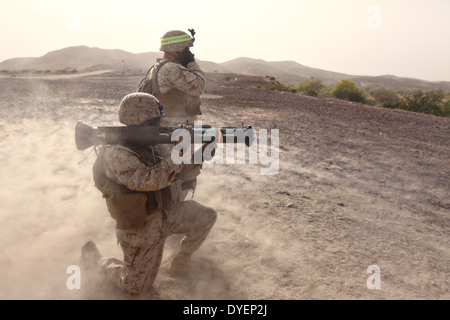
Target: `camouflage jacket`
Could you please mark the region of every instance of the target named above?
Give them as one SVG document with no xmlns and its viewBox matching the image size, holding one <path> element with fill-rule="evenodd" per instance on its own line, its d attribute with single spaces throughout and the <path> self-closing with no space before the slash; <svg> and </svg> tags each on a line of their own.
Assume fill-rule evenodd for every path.
<svg viewBox="0 0 450 320">
<path fill-rule="evenodd" d="M 202 114 L 200 106 L 201 104 L 200 95 L 204 92 L 206 81 L 206 77 L 204 73 L 196 62 L 191 62 L 185 67 L 179 63 L 170 61 L 166 59 L 157 59 L 155 64 L 149 71 L 146 76 L 139 85 L 138 92 L 145 92 L 154 95 L 162 104 L 166 115 L 162 120 L 165 125 L 176 125 L 188 121 L 192 123 L 198 115 Z"/>
<path fill-rule="evenodd" d="M 158 73 L 158 84 L 161 95 L 167 94 L 170 89 L 175 89 L 192 96 L 200 96 L 204 92 L 206 81 L 205 73 L 201 70 L 197 62 L 191 62 L 185 67 L 178 63 L 174 62 L 166 62 L 161 68 Z M 157 64 L 163 60 L 161 59 L 157 59 Z"/>
<path fill-rule="evenodd" d="M 171 146 L 165 145 L 158 145 L 154 147 L 154 153 L 149 149 L 148 156 L 144 158 L 139 154 L 131 149 L 120 145 L 111 145 L 106 147 L 103 159 L 107 177 L 131 190 L 144 192 L 160 190 L 166 187 L 172 183 L 176 174 L 180 172 L 182 165 L 175 165 L 170 159 Z"/>
<path fill-rule="evenodd" d="M 176 209 L 181 200 L 181 181 L 175 177 L 180 171 L 183 165 L 176 165 L 168 158 L 172 147 L 165 145 L 159 145 L 152 148 L 144 147 L 126 147 L 119 145 L 109 145 L 101 148 L 93 167 L 93 173 L 95 185 L 102 193 L 111 216 L 116 221 L 118 229 L 127 230 L 137 230 L 143 227 L 148 217 L 160 209 L 171 210 Z"/>
</svg>

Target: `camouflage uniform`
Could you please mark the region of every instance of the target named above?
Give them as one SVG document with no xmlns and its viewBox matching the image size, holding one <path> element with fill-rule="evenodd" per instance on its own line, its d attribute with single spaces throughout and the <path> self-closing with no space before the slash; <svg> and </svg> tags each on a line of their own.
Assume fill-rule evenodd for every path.
<svg viewBox="0 0 450 320">
<path fill-rule="evenodd" d="M 197 119 L 198 115 L 202 115 L 201 108 L 201 101 L 200 97 L 204 91 L 206 83 L 206 76 L 193 57 L 183 62 L 172 58 L 168 59 L 167 53 L 182 52 L 192 47 L 195 39 L 191 37 L 183 31 L 173 30 L 164 34 L 161 40 L 161 45 L 160 50 L 166 53 L 163 59 L 157 59 L 154 65 L 140 83 L 138 87 L 138 92 L 145 92 L 153 95 L 163 104 L 165 115 L 161 120 L 162 126 L 177 126 L 187 122 L 192 126 Z M 197 181 L 195 178 L 184 182 L 191 184 L 191 190 L 195 190 Z M 187 190 L 182 194 L 182 199 L 186 198 L 188 192 Z M 198 167 L 199 173 L 202 167 Z"/>
<path fill-rule="evenodd" d="M 165 111 L 166 115 L 162 120 L 162 124 L 166 126 L 173 126 L 188 122 L 193 125 L 193 123 L 201 113 L 200 104 L 201 106 L 200 95 L 204 92 L 206 81 L 205 73 L 201 70 L 198 64 L 194 59 L 192 54 L 192 58 L 185 62 L 165 58 L 161 59 L 157 59 L 155 64 L 139 85 L 138 91 L 145 92 L 153 95 L 161 101 Z M 194 39 L 184 32 L 177 30 L 173 30 L 166 33 L 161 39 L 161 45 L 160 50 L 166 52 L 175 52 L 179 53 L 186 49 L 193 46 Z M 145 83 L 151 83 L 147 87 Z"/>
<path fill-rule="evenodd" d="M 172 234 L 185 234 L 180 244 L 180 254 L 190 255 L 201 246 L 216 220 L 216 211 L 193 201 L 183 201 L 180 179 L 187 165 L 175 165 L 170 158 L 172 145 L 159 145 L 152 147 L 138 146 L 108 145 L 101 148 L 93 168 L 95 185 L 102 192 L 111 215 L 116 221 L 116 236 L 124 254 L 123 261 L 115 258 L 102 257 L 95 260 L 96 267 L 123 290 L 131 294 L 142 294 L 152 286 L 159 270 L 164 247 L 165 239 Z M 158 107 L 152 109 L 147 106 L 155 98 L 145 93 L 134 93 L 122 99 L 119 115 L 121 122 L 128 125 L 140 125 L 149 117 L 154 119 Z"/>
<path fill-rule="evenodd" d="M 186 234 L 180 244 L 180 252 L 189 255 L 200 247 L 214 224 L 216 217 L 216 211 L 191 200 L 181 202 L 177 207 L 171 210 L 158 210 L 148 215 L 142 227 L 137 229 L 122 229 L 116 226 L 116 236 L 124 254 L 123 261 L 113 258 L 102 258 L 100 262 L 101 270 L 114 282 L 125 291 L 132 294 L 141 294 L 151 287 L 155 280 L 160 266 L 165 240 L 169 236 L 173 234 Z M 169 185 L 173 181 L 174 173 L 180 170 L 181 165 L 174 165 L 164 159 L 159 163 L 151 167 L 143 162 L 151 163 L 154 159 L 140 159 L 133 150 L 120 146 L 107 146 L 104 155 L 104 159 L 107 176 L 132 190 L 144 192 L 150 192 L 161 189 Z M 162 155 L 157 145 L 155 151 L 156 159 Z"/>
<path fill-rule="evenodd" d="M 181 66 L 179 63 L 171 62 L 166 63 L 160 70 L 158 76 L 158 81 L 159 89 L 162 95 L 167 94 L 172 88 L 177 89 L 189 95 L 195 96 L 199 97 L 204 91 L 206 80 L 205 73 L 200 68 L 197 62 L 194 61 L 189 63 L 186 67 Z M 157 63 L 161 61 L 163 59 L 157 59 Z"/>
<path fill-rule="evenodd" d="M 175 126 L 188 121 L 192 126 L 193 123 L 201 113 L 201 101 L 200 96 L 203 94 L 206 82 L 206 78 L 205 74 L 200 68 L 197 62 L 194 61 L 187 64 L 187 67 L 182 66 L 180 63 L 169 61 L 165 59 L 157 59 L 155 64 L 156 68 L 152 72 L 157 73 L 156 88 L 153 89 L 153 93 L 161 102 L 164 107 L 165 116 L 162 120 L 162 124 L 166 126 Z"/>
</svg>

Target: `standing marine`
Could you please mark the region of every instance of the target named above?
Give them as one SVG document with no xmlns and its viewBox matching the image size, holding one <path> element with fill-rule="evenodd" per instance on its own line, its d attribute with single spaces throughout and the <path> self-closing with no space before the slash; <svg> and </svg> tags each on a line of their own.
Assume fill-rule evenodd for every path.
<svg viewBox="0 0 450 320">
<path fill-rule="evenodd" d="M 188 121 L 192 126 L 198 115 L 202 114 L 200 106 L 201 102 L 200 96 L 204 93 L 206 81 L 205 73 L 201 70 L 190 49 L 194 44 L 194 30 L 190 29 L 192 37 L 188 34 L 179 30 L 168 31 L 162 36 L 161 41 L 160 51 L 164 52 L 163 58 L 158 58 L 143 80 L 139 84 L 138 91 L 148 93 L 153 95 L 163 104 L 166 115 L 162 121 L 162 125 L 167 126 L 175 126 Z"/>
</svg>

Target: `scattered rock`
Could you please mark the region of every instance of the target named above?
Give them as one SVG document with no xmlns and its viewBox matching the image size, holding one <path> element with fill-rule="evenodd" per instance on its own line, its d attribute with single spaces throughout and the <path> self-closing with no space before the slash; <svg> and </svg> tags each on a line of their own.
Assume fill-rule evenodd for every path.
<svg viewBox="0 0 450 320">
<path fill-rule="evenodd" d="M 295 207 L 296 207 L 296 204 L 293 202 L 289 203 L 284 207 L 290 207 L 288 208 Z"/>
</svg>

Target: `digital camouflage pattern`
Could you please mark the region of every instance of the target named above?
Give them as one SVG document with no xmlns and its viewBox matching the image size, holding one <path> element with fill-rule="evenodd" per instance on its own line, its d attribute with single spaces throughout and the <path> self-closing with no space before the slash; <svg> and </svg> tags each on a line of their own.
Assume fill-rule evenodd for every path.
<svg viewBox="0 0 450 320">
<path fill-rule="evenodd" d="M 163 213 L 159 211 L 150 216 L 141 230 L 124 230 L 116 229 L 116 235 L 124 254 L 124 261 L 113 258 L 101 258 L 100 267 L 107 277 L 129 294 L 143 294 L 152 286 L 159 272 L 165 241 L 168 236 L 175 234 L 184 234 L 185 236 L 180 243 L 180 252 L 189 255 L 199 248 L 209 233 L 215 222 L 217 215 L 215 211 L 191 200 L 182 202 L 178 208 L 173 211 Z"/>
<path fill-rule="evenodd" d="M 140 92 L 136 92 L 127 95 L 121 100 L 119 108 L 119 121 L 126 125 L 142 125 L 146 121 L 152 119 L 156 119 L 161 117 L 161 113 L 158 99 L 152 95 L 147 93 Z"/>
<path fill-rule="evenodd" d="M 103 273 L 111 280 L 126 292 L 132 294 L 142 294 L 153 285 L 159 270 L 163 253 L 165 239 L 172 234 L 185 234 L 180 244 L 180 253 L 189 255 L 199 248 L 210 231 L 216 220 L 216 212 L 212 209 L 204 206 L 194 201 L 183 201 L 175 208 L 171 210 L 158 210 L 148 215 L 142 227 L 135 229 L 122 229 L 116 226 L 116 236 L 124 255 L 123 260 L 109 257 L 104 257 L 100 259 L 98 266 Z M 172 146 L 168 145 L 160 145 L 154 146 L 152 152 L 149 147 L 147 152 L 138 149 L 147 147 L 134 148 L 117 145 L 105 146 L 103 157 L 106 171 L 108 178 L 132 190 L 147 192 L 159 190 L 169 185 L 174 181 L 176 174 L 182 170 L 183 165 L 175 165 L 169 160 Z"/>
<path fill-rule="evenodd" d="M 191 62 L 185 67 L 178 63 L 172 62 L 165 63 L 158 72 L 158 83 L 159 89 L 162 95 L 167 94 L 169 90 L 176 89 L 186 94 L 193 96 L 199 96 L 203 94 L 206 83 L 206 76 L 196 61 Z M 157 59 L 157 62 L 162 59 Z"/>
<path fill-rule="evenodd" d="M 188 121 L 191 125 L 196 120 L 198 115 L 202 114 L 200 107 L 201 103 L 200 95 L 204 92 L 206 81 L 205 73 L 201 70 L 197 62 L 193 61 L 185 67 L 179 63 L 173 62 L 165 62 L 157 72 L 157 83 L 159 94 L 154 94 L 163 104 L 166 116 L 162 118 L 162 125 L 175 126 Z M 160 63 L 162 59 L 157 59 L 156 64 Z"/>
<path fill-rule="evenodd" d="M 159 206 L 155 207 L 156 211 L 149 211 L 147 199 L 146 216 L 136 224 L 130 223 L 134 227 L 126 228 L 129 219 L 133 220 L 127 200 L 117 212 L 124 212 L 125 219 L 116 225 L 116 236 L 124 255 L 123 260 L 112 258 L 102 257 L 98 265 L 102 272 L 128 294 L 142 294 L 153 285 L 159 271 L 166 237 L 175 234 L 185 234 L 180 243 L 180 254 L 187 257 L 200 247 L 216 221 L 217 213 L 211 208 L 206 207 L 192 200 L 184 201 L 188 190 L 181 190 L 181 181 L 177 176 L 184 166 L 172 164 L 171 157 L 172 145 L 157 145 L 152 148 L 140 147 L 128 147 L 117 145 L 105 146 L 103 154 L 103 167 L 107 178 L 131 190 L 142 192 L 156 192 L 170 186 L 171 200 L 177 205 L 167 207 L 165 197 L 163 209 Z M 123 99 L 119 111 L 120 122 L 127 125 L 139 125 L 157 116 L 155 103 L 156 99 L 162 103 L 166 116 L 162 118 L 161 125 L 176 125 L 187 122 L 192 123 L 200 112 L 200 96 L 204 91 L 207 77 L 194 60 L 185 67 L 179 63 L 166 61 L 152 76 L 157 78 L 157 90 L 153 89 L 146 93 L 142 92 L 133 93 Z M 183 32 L 173 31 L 165 34 L 161 40 L 161 51 L 182 51 L 185 47 L 193 45 L 193 39 Z M 116 209 L 106 193 L 108 208 L 113 218 Z M 200 167 L 193 171 L 196 175 L 200 173 Z M 163 59 L 157 59 L 157 66 Z M 139 210 L 143 207 L 139 204 Z"/>
<path fill-rule="evenodd" d="M 139 191 L 152 191 L 159 190 L 169 185 L 173 182 L 175 175 L 181 171 L 183 164 L 177 165 L 172 162 L 170 158 L 172 147 L 171 145 L 158 145 L 153 147 L 155 159 L 152 159 L 153 155 L 152 153 L 147 160 L 140 158 L 138 154 L 131 149 L 120 145 L 110 145 L 105 148 L 104 162 L 107 176 L 117 182 L 132 190 Z"/>
</svg>

